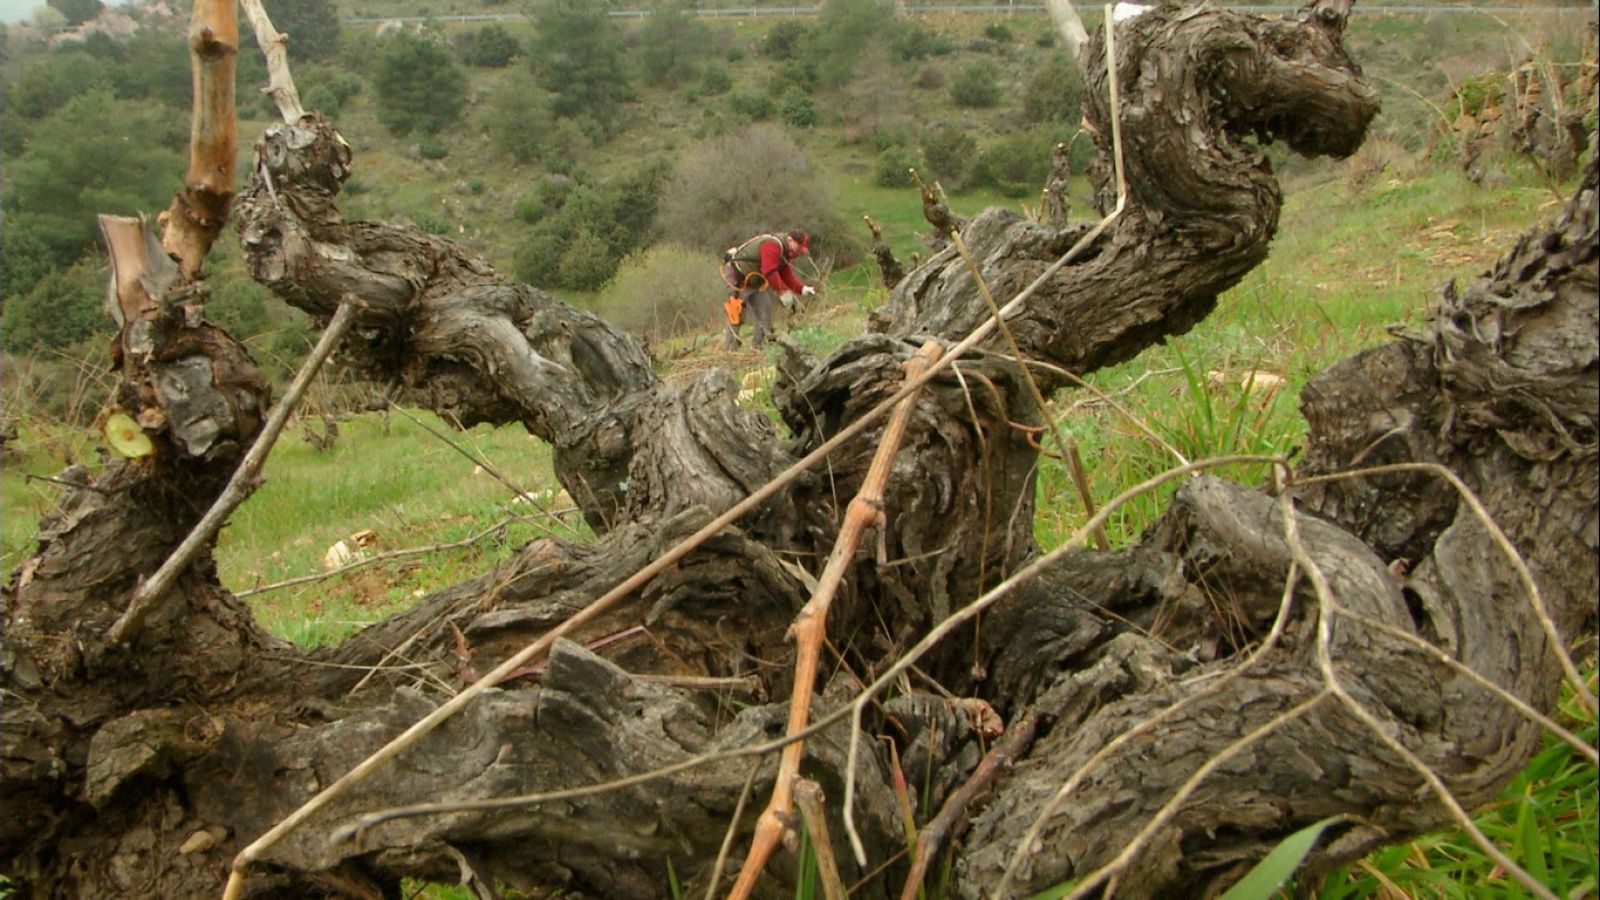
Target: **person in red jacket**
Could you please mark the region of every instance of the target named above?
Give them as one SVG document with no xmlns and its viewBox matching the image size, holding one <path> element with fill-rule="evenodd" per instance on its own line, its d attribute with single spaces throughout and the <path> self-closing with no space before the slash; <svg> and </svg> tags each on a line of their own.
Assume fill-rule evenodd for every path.
<svg viewBox="0 0 1600 900">
<path fill-rule="evenodd" d="M 732 292 L 724 306 L 728 324 L 724 341 L 725 349 L 734 349 L 740 343 L 739 330 L 746 317 L 753 323 L 752 344 L 760 349 L 771 332 L 776 297 L 814 294 L 814 289 L 804 283 L 793 270 L 790 260 L 809 252 L 810 235 L 798 228 L 783 235 L 759 234 L 725 253 L 721 271 Z"/>
</svg>

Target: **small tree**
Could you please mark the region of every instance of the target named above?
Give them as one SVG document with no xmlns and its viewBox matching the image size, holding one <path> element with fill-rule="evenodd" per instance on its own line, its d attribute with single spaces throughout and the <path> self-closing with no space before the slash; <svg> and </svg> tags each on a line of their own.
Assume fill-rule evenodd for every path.
<svg viewBox="0 0 1600 900">
<path fill-rule="evenodd" d="M 489 135 L 494 148 L 522 164 L 541 158 L 551 146 L 551 120 L 542 91 L 529 72 L 519 69 L 503 73 L 477 110 L 476 115 L 479 126 Z"/>
<path fill-rule="evenodd" d="M 922 174 L 938 179 L 947 189 L 954 190 L 963 187 L 977 155 L 978 147 L 976 139 L 964 129 L 945 123 L 924 134 L 921 147 L 922 155 L 930 171 Z"/>
<path fill-rule="evenodd" d="M 800 227 L 820 236 L 840 235 L 842 226 L 826 198 L 820 179 L 812 169 L 799 146 L 777 126 L 760 124 L 702 142 L 686 150 L 678 159 L 662 193 L 656 229 L 667 238 L 713 254 L 758 232 Z"/>
<path fill-rule="evenodd" d="M 822 8 L 820 21 L 808 55 L 814 60 L 824 86 L 837 86 L 849 80 L 858 61 L 868 46 L 888 43 L 892 44 L 900 26 L 893 4 L 884 0 L 826 0 Z"/>
<path fill-rule="evenodd" d="M 533 13 L 536 32 L 530 54 L 534 73 L 539 82 L 551 94 L 550 111 L 557 118 L 588 118 L 608 134 L 618 118 L 618 104 L 632 96 L 621 35 L 607 14 L 610 0 L 542 0 Z"/>
<path fill-rule="evenodd" d="M 480 29 L 458 35 L 455 43 L 462 62 L 470 66 L 481 68 L 499 68 L 507 66 L 514 58 L 522 53 L 522 47 L 519 41 L 501 25 L 491 24 Z"/>
<path fill-rule="evenodd" d="M 1051 54 L 1029 80 L 1024 90 L 1022 104 L 1024 117 L 1031 122 L 1063 122 L 1074 125 L 1082 118 L 1082 80 L 1077 66 L 1065 51 Z"/>
<path fill-rule="evenodd" d="M 991 108 L 999 102 L 1000 96 L 999 79 L 1000 73 L 996 65 L 988 60 L 978 60 L 963 68 L 951 84 L 950 93 L 951 99 L 957 106 L 965 108 Z"/>
<path fill-rule="evenodd" d="M 415 131 L 431 134 L 458 120 L 464 106 L 468 80 L 446 50 L 430 39 L 407 32 L 401 32 L 385 42 L 379 51 L 375 66 L 376 93 L 379 119 L 391 133 L 401 137 Z"/>
<path fill-rule="evenodd" d="M 289 37 L 289 52 L 294 59 L 332 61 L 338 54 L 341 35 L 341 24 L 334 0 L 263 0 L 263 7 L 277 30 Z M 250 45 L 253 49 L 257 43 L 252 41 Z"/>
<path fill-rule="evenodd" d="M 645 21 L 639 31 L 639 61 L 644 74 L 655 84 L 674 86 L 693 79 L 699 74 L 701 59 L 709 56 L 713 41 L 710 28 L 693 14 L 693 5 L 686 0 L 673 0 L 657 8 Z"/>
<path fill-rule="evenodd" d="M 159 210 L 179 183 L 182 170 L 179 157 L 172 148 L 183 140 L 167 112 L 143 101 L 116 101 L 107 90 L 95 89 L 75 98 L 33 127 L 30 149 L 7 165 L 7 240 L 18 229 L 29 232 L 50 262 L 61 267 L 70 263 L 96 238 L 96 215 L 105 212 L 126 215 Z M 106 138 L 106 124 L 113 121 L 139 140 Z"/>
</svg>

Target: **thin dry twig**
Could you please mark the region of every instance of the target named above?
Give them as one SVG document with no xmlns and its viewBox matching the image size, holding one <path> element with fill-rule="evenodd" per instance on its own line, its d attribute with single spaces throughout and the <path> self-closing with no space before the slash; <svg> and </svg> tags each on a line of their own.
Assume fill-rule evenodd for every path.
<svg viewBox="0 0 1600 900">
<path fill-rule="evenodd" d="M 385 408 L 396 411 L 430 435 L 442 442 L 462 456 L 481 468 L 488 474 L 518 497 L 530 503 L 548 519 L 567 524 L 541 501 L 536 494 L 529 492 L 505 476 L 488 460 L 475 455 L 445 434 L 431 426 L 399 405 L 385 402 Z M 566 526 L 569 534 L 576 536 L 579 532 L 576 527 Z M 547 535 L 556 536 L 553 530 L 541 526 Z"/>
<path fill-rule="evenodd" d="M 797 779 L 794 786 L 794 796 L 814 851 L 825 900 L 845 900 L 847 892 L 840 875 L 823 807 L 824 798 L 820 787 L 816 782 L 806 779 Z"/>
<path fill-rule="evenodd" d="M 1455 472 L 1438 463 L 1412 462 L 1388 464 L 1351 471 L 1297 479 L 1293 483 L 1297 486 L 1364 476 L 1406 471 L 1432 473 L 1448 481 L 1465 502 L 1513 567 L 1571 689 L 1592 718 L 1597 715 L 1597 701 L 1572 659 L 1528 567 L 1515 547 L 1472 490 Z"/>
<path fill-rule="evenodd" d="M 1327 693 L 1331 694 L 1386 746 L 1422 777 L 1462 829 L 1466 831 L 1480 849 L 1533 894 L 1546 900 L 1558 900 L 1555 894 L 1535 879 L 1482 833 L 1434 769 L 1390 733 L 1389 727 L 1347 692 L 1337 674 L 1332 656 L 1333 593 L 1323 573 L 1302 543 L 1289 494 L 1282 493 L 1279 501 L 1284 509 L 1285 537 L 1294 560 L 1305 569 L 1318 598 L 1317 659 Z"/>
<path fill-rule="evenodd" d="M 704 900 L 714 900 L 724 867 L 728 859 L 735 836 L 746 805 L 753 792 L 753 786 L 762 765 L 758 759 L 751 769 L 742 788 L 708 879 Z"/>
<path fill-rule="evenodd" d="M 888 529 L 883 506 L 884 491 L 918 397 L 912 393 L 895 409 L 860 488 L 850 503 L 834 545 L 812 597 L 796 617 L 790 631 L 796 642 L 795 676 L 787 729 L 790 735 L 805 728 L 808 721 L 829 608 L 847 570 L 853 565 L 861 539 L 869 528 Z M 772 853 L 790 827 L 793 807 L 793 792 L 805 746 L 798 741 L 785 747 L 771 800 L 759 819 L 747 858 L 730 893 L 730 900 L 742 900 L 749 895 Z M 905 365 L 907 379 L 913 378 L 940 356 L 939 344 L 928 341 Z"/>
<path fill-rule="evenodd" d="M 1071 477 L 1087 516 L 1094 514 L 1094 500 L 1075 440 L 1063 432 L 1058 419 L 1051 411 L 1029 367 L 1012 330 L 1003 317 L 978 264 L 964 240 L 959 229 L 953 229 L 950 234 L 951 239 L 975 281 L 980 295 L 988 306 L 1010 348 L 1037 408 L 1046 421 L 1060 451 L 1060 458 L 1066 462 Z M 1103 550 L 1110 550 L 1110 539 L 1105 529 L 1101 527 L 1094 534 L 1096 545 Z"/>
<path fill-rule="evenodd" d="M 1520 698 L 1496 684 L 1438 647 L 1407 631 L 1349 609 L 1336 602 L 1332 605 L 1334 613 L 1395 638 L 1429 654 L 1435 659 L 1482 688 L 1494 694 L 1529 720 L 1555 735 L 1594 764 L 1600 764 L 1600 751 L 1547 716 L 1539 712 Z"/>
<path fill-rule="evenodd" d="M 274 408 L 261 432 L 212 506 L 158 570 L 134 592 L 128 607 L 109 630 L 108 637 L 114 643 L 125 643 L 138 628 L 144 618 L 204 547 L 208 546 L 232 513 L 259 485 L 258 475 L 284 426 L 316 372 L 338 344 L 353 323 L 358 302 L 353 295 L 346 295 L 282 399 Z"/>
<path fill-rule="evenodd" d="M 1078 900 L 1097 891 L 1103 879 L 1117 876 L 1144 847 L 1155 833 L 1169 822 L 1183 804 L 1212 772 L 1236 755 L 1290 722 L 1308 712 L 1328 697 L 1331 691 L 1324 689 L 1273 718 L 1220 749 L 1194 772 L 1115 858 L 1082 878 L 1064 900 Z M 1108 887 L 1105 894 L 1109 897 L 1113 890 Z"/>
<path fill-rule="evenodd" d="M 1029 712 L 1022 719 L 1013 723 L 1004 736 L 986 754 L 965 784 L 947 798 L 936 816 L 918 833 L 910 872 L 901 892 L 900 900 L 916 900 L 923 887 L 927 872 L 935 855 L 941 850 L 974 799 L 1033 742 L 1039 719 L 1037 712 Z"/>
<path fill-rule="evenodd" d="M 1071 381 L 1077 386 L 1091 393 L 1094 398 L 1074 402 L 1066 411 L 1068 415 L 1081 406 L 1096 401 L 1109 405 L 1154 443 L 1171 455 L 1180 466 L 1189 462 L 1185 455 L 1161 435 L 1142 417 L 1118 401 L 1115 397 L 1132 393 L 1138 386 L 1150 377 L 1181 372 L 1179 368 L 1164 369 L 1144 372 L 1130 384 L 1117 391 L 1115 395 L 1104 390 L 1069 370 L 1037 360 L 1029 360 L 1026 365 L 1044 368 Z"/>
<path fill-rule="evenodd" d="M 1053 565 L 1068 553 L 1080 550 L 1087 541 L 1092 528 L 1127 503 L 1169 482 L 1203 470 L 1238 464 L 1282 464 L 1287 461 L 1281 456 L 1239 455 L 1198 461 L 1163 472 L 1119 494 L 1076 530 L 1063 544 L 1036 559 L 1004 581 L 936 625 L 859 693 L 849 706 L 851 717 L 851 738 L 846 768 L 843 806 L 844 822 L 859 864 L 866 865 L 865 849 L 854 823 L 853 810 L 856 768 L 860 753 L 861 719 L 865 709 L 875 696 L 889 686 L 937 644 L 997 602 Z"/>
<path fill-rule="evenodd" d="M 1003 896 L 1023 863 L 1029 848 L 1036 844 L 1047 821 L 1088 775 L 1129 742 L 1151 731 L 1157 726 L 1198 702 L 1213 695 L 1246 672 L 1276 646 L 1287 626 L 1293 606 L 1293 594 L 1299 578 L 1298 568 L 1292 565 L 1288 572 L 1273 625 L 1256 649 L 1244 660 L 1219 675 L 1207 675 L 1214 681 L 1202 689 L 1187 695 L 1118 735 L 1077 768 L 1061 786 L 1031 823 L 1009 861 L 998 888 L 999 895 Z"/>
<path fill-rule="evenodd" d="M 428 546 L 387 551 L 370 557 L 357 560 L 327 571 L 297 577 L 235 592 L 235 597 L 242 598 L 304 584 L 317 582 L 341 576 L 375 564 L 425 554 L 465 548 L 503 531 L 511 522 L 516 521 L 521 517 L 508 517 L 489 527 L 460 541 L 440 543 Z"/>
</svg>

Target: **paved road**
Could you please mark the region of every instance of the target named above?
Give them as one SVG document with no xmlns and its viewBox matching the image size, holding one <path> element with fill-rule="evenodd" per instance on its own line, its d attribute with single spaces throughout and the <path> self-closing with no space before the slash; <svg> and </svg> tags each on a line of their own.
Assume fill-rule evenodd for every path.
<svg viewBox="0 0 1600 900">
<path fill-rule="evenodd" d="M 1410 6 L 1360 4 L 1355 9 L 1356 14 L 1383 13 L 1426 15 L 1477 14 L 1504 15 L 1531 14 L 1593 13 L 1594 7 L 1585 5 L 1525 7 L 1499 6 L 1430 5 Z M 504 13 L 500 14 L 468 14 L 427 16 L 351 17 L 342 19 L 343 24 L 376 24 L 384 22 L 489 22 L 526 19 L 526 14 Z M 907 11 L 912 14 L 960 12 L 973 13 L 1000 12 L 1044 12 L 1044 6 L 1033 3 L 1005 4 L 982 4 L 923 6 L 907 5 Z M 694 10 L 701 17 L 790 16 L 819 14 L 819 6 L 714 8 Z M 1296 11 L 1300 6 L 1223 4 L 1226 8 L 1255 13 L 1286 13 Z M 607 14 L 614 18 L 644 18 L 651 14 L 649 10 L 617 10 Z M 1086 4 L 1083 13 L 1086 18 L 1093 18 L 1098 9 Z"/>
</svg>

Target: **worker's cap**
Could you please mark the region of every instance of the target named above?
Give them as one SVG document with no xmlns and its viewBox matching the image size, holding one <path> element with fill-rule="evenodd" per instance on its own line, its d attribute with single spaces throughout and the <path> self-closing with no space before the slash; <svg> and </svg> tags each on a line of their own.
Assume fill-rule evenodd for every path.
<svg viewBox="0 0 1600 900">
<path fill-rule="evenodd" d="M 804 230 L 796 229 L 789 231 L 787 237 L 796 242 L 801 252 L 809 252 L 810 237 Z"/>
</svg>

